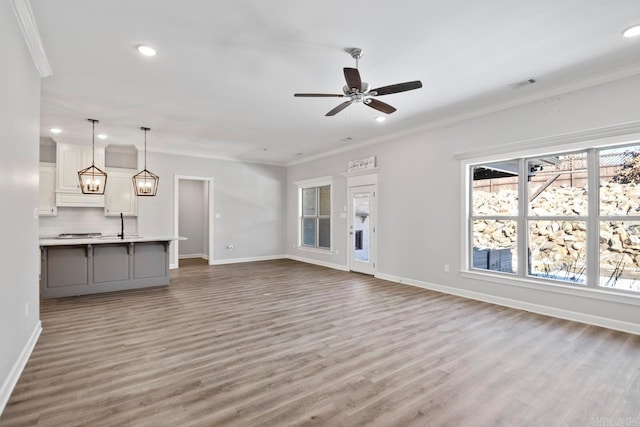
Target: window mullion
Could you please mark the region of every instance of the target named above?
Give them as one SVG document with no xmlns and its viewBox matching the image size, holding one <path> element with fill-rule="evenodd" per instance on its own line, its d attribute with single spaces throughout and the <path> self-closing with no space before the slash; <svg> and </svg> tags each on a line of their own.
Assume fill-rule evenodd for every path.
<svg viewBox="0 0 640 427">
<path fill-rule="evenodd" d="M 522 277 L 527 277 L 528 273 L 528 230 L 527 226 L 528 210 L 527 180 L 528 172 L 526 166 L 526 159 L 521 158 L 518 162 L 518 206 L 517 229 L 517 246 L 516 250 L 517 256 L 517 276 Z"/>
<path fill-rule="evenodd" d="M 598 153 L 596 149 L 589 149 L 588 154 L 588 211 L 586 244 L 587 246 L 587 287 L 598 287 L 599 283 L 600 256 L 599 251 L 599 209 L 599 185 L 600 177 Z"/>
</svg>

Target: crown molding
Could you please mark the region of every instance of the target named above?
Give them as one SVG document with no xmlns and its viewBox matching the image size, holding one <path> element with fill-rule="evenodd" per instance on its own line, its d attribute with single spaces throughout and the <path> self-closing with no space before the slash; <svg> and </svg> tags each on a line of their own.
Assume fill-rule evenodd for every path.
<svg viewBox="0 0 640 427">
<path fill-rule="evenodd" d="M 456 160 L 467 160 L 500 155 L 517 151 L 520 152 L 525 152 L 532 149 L 543 150 L 550 148 L 556 149 L 565 146 L 576 143 L 596 142 L 600 141 L 609 145 L 622 142 L 631 142 L 640 137 L 640 121 L 632 122 L 590 129 L 556 135 L 551 136 L 520 141 L 454 154 Z"/>
<path fill-rule="evenodd" d="M 53 74 L 45 51 L 42 42 L 40 35 L 30 4 L 28 0 L 12 0 L 12 4 L 26 43 L 36 67 L 42 79 Z"/>
<path fill-rule="evenodd" d="M 261 165 L 282 167 L 286 167 L 286 164 L 282 162 L 270 161 L 265 161 L 249 159 L 244 159 L 239 157 L 216 155 L 205 152 L 197 152 L 190 150 L 181 150 L 162 148 L 156 148 L 152 150 L 147 150 L 147 153 L 154 153 L 168 155 L 188 157 L 216 160 L 240 163 Z M 138 150 L 141 151 L 140 147 Z"/>
</svg>

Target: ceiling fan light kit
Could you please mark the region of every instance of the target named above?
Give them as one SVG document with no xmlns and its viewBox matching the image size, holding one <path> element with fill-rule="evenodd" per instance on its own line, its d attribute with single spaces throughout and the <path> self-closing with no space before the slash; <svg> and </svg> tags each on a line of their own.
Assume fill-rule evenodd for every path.
<svg viewBox="0 0 640 427">
<path fill-rule="evenodd" d="M 340 104 L 326 114 L 326 116 L 332 116 L 340 112 L 353 103 L 362 103 L 369 107 L 386 114 L 390 114 L 396 111 L 396 108 L 374 98 L 375 97 L 417 89 L 422 87 L 422 83 L 419 80 L 395 84 L 372 89 L 369 83 L 362 81 L 358 68 L 359 59 L 363 57 L 364 51 L 359 48 L 352 48 L 347 50 L 356 62 L 356 68 L 345 67 L 343 70 L 346 84 L 343 88 L 343 94 L 300 93 L 295 93 L 294 97 L 345 97 L 350 99 Z"/>
</svg>

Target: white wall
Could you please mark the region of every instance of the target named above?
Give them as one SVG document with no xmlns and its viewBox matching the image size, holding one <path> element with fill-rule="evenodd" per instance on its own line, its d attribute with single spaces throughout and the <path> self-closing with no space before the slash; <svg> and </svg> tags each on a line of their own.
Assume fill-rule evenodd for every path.
<svg viewBox="0 0 640 427">
<path fill-rule="evenodd" d="M 206 207 L 208 204 L 206 189 L 206 181 L 202 181 L 185 179 L 179 179 L 179 235 L 188 239 L 179 243 L 179 253 L 180 257 L 200 257 L 205 254 L 205 246 L 207 246 L 208 234 L 206 231 L 206 225 L 208 221 L 208 213 Z"/>
<path fill-rule="evenodd" d="M 287 173 L 287 250 L 290 255 L 340 266 L 347 266 L 347 220 L 338 216 L 347 203 L 346 180 L 341 174 L 345 172 L 348 161 L 376 155 L 379 168 L 378 272 L 380 276 L 424 285 L 435 284 L 461 294 L 479 293 L 493 300 L 516 301 L 520 306 L 592 322 L 614 320 L 612 326 L 640 331 L 640 308 L 636 305 L 594 299 L 467 278 L 461 276 L 461 166 L 454 154 L 537 138 L 631 122 L 640 120 L 640 76 L 634 76 L 507 109 L 490 114 L 427 130 L 378 144 L 289 167 Z M 297 196 L 294 181 L 328 175 L 334 178 L 333 234 L 334 250 L 332 254 L 320 254 L 293 249 L 297 236 Z M 450 265 L 450 273 L 444 273 L 444 264 Z M 505 152 L 517 148 L 512 146 Z"/>
<path fill-rule="evenodd" d="M 4 202 L 0 216 L 0 270 L 2 274 L 0 285 L 0 414 L 19 374 L 21 353 L 27 348 L 31 337 L 36 337 L 39 329 L 39 305 L 38 282 L 39 261 L 38 242 L 38 221 L 34 214 L 38 196 L 40 79 L 27 48 L 10 1 L 1 1 L 0 7 L 0 96 L 0 196 Z"/>
<path fill-rule="evenodd" d="M 214 212 L 220 214 L 220 218 L 214 221 L 214 247 L 213 254 L 214 260 L 221 262 L 242 259 L 279 256 L 285 253 L 284 243 L 285 235 L 285 184 L 286 172 L 284 167 L 199 158 L 149 152 L 147 156 L 147 168 L 160 177 L 157 197 L 139 198 L 138 232 L 142 235 L 160 235 L 175 234 L 174 225 L 174 179 L 175 175 L 213 178 L 214 195 L 213 200 Z M 176 253 L 172 250 L 171 264 L 176 265 Z M 233 250 L 225 249 L 228 244 L 235 245 Z"/>
</svg>

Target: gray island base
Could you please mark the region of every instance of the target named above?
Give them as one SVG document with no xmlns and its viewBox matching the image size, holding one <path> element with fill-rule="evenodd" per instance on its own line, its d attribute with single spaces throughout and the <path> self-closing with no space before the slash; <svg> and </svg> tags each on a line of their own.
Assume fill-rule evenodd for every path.
<svg viewBox="0 0 640 427">
<path fill-rule="evenodd" d="M 86 242 L 66 242 L 58 240 L 41 240 L 41 297 L 46 299 L 158 286 L 165 286 L 169 284 L 169 249 L 171 241 L 180 238 L 170 238 L 153 240 L 133 239 L 117 240 L 113 239 L 107 240 L 92 239 Z"/>
</svg>

